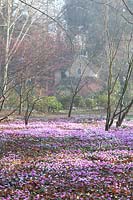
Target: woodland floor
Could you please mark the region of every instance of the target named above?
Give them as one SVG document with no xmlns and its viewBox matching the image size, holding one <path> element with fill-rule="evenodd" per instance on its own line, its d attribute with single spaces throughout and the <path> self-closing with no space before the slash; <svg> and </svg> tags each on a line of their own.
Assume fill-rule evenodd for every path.
<svg viewBox="0 0 133 200">
<path fill-rule="evenodd" d="M 132 200 L 132 179 L 133 153 L 131 149 L 133 145 L 133 121 L 126 121 L 122 128 L 118 129 L 113 128 L 108 132 L 104 132 L 104 121 L 90 121 L 73 118 L 69 120 L 65 119 L 61 119 L 44 121 L 37 121 L 33 120 L 26 128 L 22 121 L 6 122 L 0 124 L 0 200 L 77 200 L 75 199 L 84 200 Z"/>
</svg>

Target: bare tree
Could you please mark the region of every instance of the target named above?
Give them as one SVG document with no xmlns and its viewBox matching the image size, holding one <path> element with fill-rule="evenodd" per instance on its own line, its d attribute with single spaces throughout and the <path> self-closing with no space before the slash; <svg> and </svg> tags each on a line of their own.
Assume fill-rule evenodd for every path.
<svg viewBox="0 0 133 200">
<path fill-rule="evenodd" d="M 34 109 L 36 102 L 40 100 L 40 98 L 38 97 L 34 99 L 31 100 L 31 94 L 30 93 L 32 92 L 33 88 L 30 88 L 26 93 L 25 97 L 26 95 L 25 99 L 26 107 L 26 110 L 24 115 L 24 119 L 25 125 L 28 125 L 29 120 L 32 113 Z"/>
<path fill-rule="evenodd" d="M 107 55 L 108 53 L 109 63 L 108 75 L 107 92 L 107 108 L 106 121 L 105 130 L 108 131 L 109 129 L 109 124 L 111 116 L 112 110 L 112 106 L 111 97 L 113 93 L 115 86 L 119 76 L 119 73 L 116 77 L 114 81 L 113 80 L 113 68 L 114 62 L 116 58 L 118 51 L 121 39 L 119 39 L 119 41 L 117 45 L 118 46 L 115 46 L 114 41 L 110 39 L 109 33 L 107 31 L 108 47 L 108 51 Z"/>
<path fill-rule="evenodd" d="M 105 130 L 108 131 L 112 125 L 115 119 L 117 119 L 116 126 L 121 126 L 122 123 L 124 119 L 128 113 L 131 108 L 133 104 L 133 98 L 125 107 L 123 104 L 123 100 L 127 90 L 129 82 L 132 76 L 133 66 L 133 54 L 130 55 L 129 50 L 130 52 L 130 47 L 129 47 L 132 40 L 132 36 L 131 35 L 128 46 L 128 67 L 125 80 L 124 79 L 124 84 L 120 96 L 119 96 L 114 110 L 113 111 L 111 107 L 112 103 L 111 98 L 113 96 L 113 92 L 117 81 L 120 75 L 119 72 L 116 76 L 115 80 L 113 82 L 113 71 L 112 73 L 113 68 L 113 64 L 115 60 L 118 53 L 120 43 L 121 39 L 120 39 L 118 44 L 116 48 L 114 50 L 112 46 L 112 42 L 110 43 L 109 41 L 109 67 L 108 82 L 107 91 L 108 89 L 107 111 L 106 122 L 105 126 Z"/>
<path fill-rule="evenodd" d="M 111 126 L 116 116 L 117 118 L 116 126 L 118 127 L 121 126 L 124 119 L 130 110 L 133 104 L 133 99 L 131 99 L 131 100 L 128 104 L 124 106 L 123 103 L 124 97 L 126 93 L 130 79 L 132 78 L 133 66 L 133 55 L 132 51 L 130 56 L 130 44 L 132 40 L 132 34 L 131 37 L 129 41 L 128 48 L 128 68 L 124 83 L 122 90 L 122 92 L 117 104 L 114 112 L 111 119 L 109 126 Z"/>
<path fill-rule="evenodd" d="M 36 11 L 31 10 L 31 8 L 28 8 L 21 3 L 22 2 L 17 2 L 13 0 L 3 0 L 2 6 L 0 14 L 0 17 L 2 21 L 2 26 L 4 27 L 4 31 L 3 36 L 5 43 L 5 53 L 3 67 L 3 80 L 4 90 L 6 90 L 7 86 L 8 78 L 9 66 L 12 60 L 16 54 L 19 48 L 27 35 L 31 28 L 34 23 L 40 16 L 36 16 Z"/>
<path fill-rule="evenodd" d="M 75 97 L 77 96 L 84 86 L 88 84 L 90 79 L 89 68 L 90 62 L 90 60 L 89 62 L 88 59 L 84 62 L 86 63 L 82 63 L 82 59 L 79 64 L 80 64 L 80 68 L 78 69 L 82 70 L 79 72 L 81 72 L 78 77 L 74 78 L 73 77 L 70 73 L 70 86 L 71 98 L 69 110 L 68 115 L 68 117 L 71 117 L 71 115 L 74 103 Z M 98 73 L 94 73 L 96 74 L 92 76 L 94 76 Z M 93 58 L 89 59 L 91 60 Z"/>
</svg>

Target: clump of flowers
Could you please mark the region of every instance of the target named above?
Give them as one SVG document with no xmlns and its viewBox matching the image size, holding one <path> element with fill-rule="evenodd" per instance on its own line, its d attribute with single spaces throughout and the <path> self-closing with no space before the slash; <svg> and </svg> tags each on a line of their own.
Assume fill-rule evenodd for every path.
<svg viewBox="0 0 133 200">
<path fill-rule="evenodd" d="M 28 125 L 28 127 L 25 127 L 22 122 L 16 122 L 9 124 L 0 124 L 0 138 L 1 142 L 0 163 L 0 199 L 5 200 L 16 200 L 23 199 L 28 200 L 32 199 L 37 200 L 43 199 L 50 200 L 60 199 L 63 200 L 70 199 L 74 200 L 79 199 L 94 200 L 109 199 L 107 200 L 122 199 L 131 199 L 132 180 L 131 171 L 133 164 L 133 154 L 131 150 L 133 138 L 133 128 L 131 125 L 123 129 L 113 129 L 108 132 L 104 131 L 104 122 L 99 122 L 91 124 L 85 123 L 78 123 L 74 121 L 58 120 L 59 121 L 41 122 L 33 122 Z"/>
</svg>

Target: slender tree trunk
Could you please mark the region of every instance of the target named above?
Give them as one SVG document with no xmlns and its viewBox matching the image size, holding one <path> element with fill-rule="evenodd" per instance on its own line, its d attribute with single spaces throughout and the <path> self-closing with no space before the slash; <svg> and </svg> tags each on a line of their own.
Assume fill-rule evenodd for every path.
<svg viewBox="0 0 133 200">
<path fill-rule="evenodd" d="M 22 111 L 22 95 L 20 93 L 19 100 L 19 113 L 17 114 L 21 115 Z"/>
<path fill-rule="evenodd" d="M 107 107 L 106 122 L 105 127 L 105 131 L 108 131 L 110 127 L 109 122 L 110 124 L 111 112 L 111 93 L 112 79 L 112 61 L 110 61 L 109 69 L 108 80 L 108 87 L 107 85 L 108 89 L 108 96 Z"/>
<path fill-rule="evenodd" d="M 108 95 L 107 93 L 108 97 L 107 95 L 108 99 L 107 104 L 106 115 L 106 119 L 105 130 L 108 131 L 109 129 L 110 116 L 111 110 L 110 99 L 110 95 L 111 79 L 111 62 L 109 66 L 108 79 L 108 87 L 107 85 L 108 89 Z M 108 30 L 109 16 L 109 10 L 108 6 L 104 6 L 104 14 L 105 12 L 104 19 L 104 23 L 105 31 L 104 29 L 105 44 L 106 51 L 108 51 L 108 46 L 107 48 L 108 44 L 108 38 L 107 34 Z"/>
<path fill-rule="evenodd" d="M 118 119 L 116 123 L 116 127 L 120 127 L 122 125 L 123 121 L 130 110 L 133 104 L 133 100 L 132 100 L 125 111 L 120 113 Z"/>
<path fill-rule="evenodd" d="M 22 92 L 23 89 L 23 85 L 22 80 L 21 78 L 20 87 L 19 100 L 19 110 L 18 114 L 21 115 L 22 111 L 22 110 L 23 102 L 22 104 L 23 96 L 23 90 Z"/>
<path fill-rule="evenodd" d="M 72 97 L 70 107 L 69 108 L 68 117 L 71 117 L 71 115 L 73 107 L 74 101 L 76 95 L 75 93 Z"/>
<path fill-rule="evenodd" d="M 5 56 L 5 63 L 3 71 L 3 92 L 5 92 L 7 88 L 8 76 L 9 61 L 9 57 L 10 41 L 10 32 L 11 16 L 11 0 L 8 0 L 7 3 L 7 20 L 6 35 L 6 41 Z"/>
</svg>

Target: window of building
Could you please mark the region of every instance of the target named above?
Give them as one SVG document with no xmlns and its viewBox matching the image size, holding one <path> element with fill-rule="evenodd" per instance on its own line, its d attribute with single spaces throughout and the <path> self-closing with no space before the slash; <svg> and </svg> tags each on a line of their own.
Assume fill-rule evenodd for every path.
<svg viewBox="0 0 133 200">
<path fill-rule="evenodd" d="M 81 70 L 82 69 L 78 68 L 77 73 L 79 75 L 81 75 Z"/>
<path fill-rule="evenodd" d="M 65 70 L 62 70 L 61 73 L 61 79 L 65 79 L 66 77 L 66 75 Z"/>
</svg>

